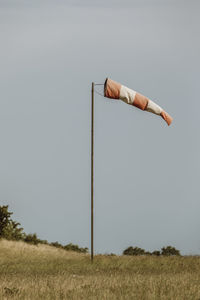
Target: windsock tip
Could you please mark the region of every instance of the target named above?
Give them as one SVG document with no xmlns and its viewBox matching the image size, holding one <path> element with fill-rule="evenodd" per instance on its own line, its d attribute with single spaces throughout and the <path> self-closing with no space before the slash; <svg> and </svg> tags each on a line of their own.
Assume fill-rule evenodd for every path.
<svg viewBox="0 0 200 300">
<path fill-rule="evenodd" d="M 172 123 L 173 119 L 168 113 L 163 110 L 161 113 L 162 118 L 165 120 L 168 125 L 169 127 L 171 123 Z"/>
</svg>

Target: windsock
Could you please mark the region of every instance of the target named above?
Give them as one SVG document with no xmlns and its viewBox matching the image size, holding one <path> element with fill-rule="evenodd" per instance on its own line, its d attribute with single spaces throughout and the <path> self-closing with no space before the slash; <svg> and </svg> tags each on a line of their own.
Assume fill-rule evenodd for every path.
<svg viewBox="0 0 200 300">
<path fill-rule="evenodd" d="M 119 99 L 123 101 L 128 104 L 135 106 L 140 109 L 143 110 L 159 115 L 165 120 L 169 127 L 173 119 L 172 118 L 172 117 L 159 106 L 154 102 L 141 94 L 118 83 L 108 78 L 105 80 L 104 87 L 104 96 L 108 98 L 117 99 Z"/>
</svg>

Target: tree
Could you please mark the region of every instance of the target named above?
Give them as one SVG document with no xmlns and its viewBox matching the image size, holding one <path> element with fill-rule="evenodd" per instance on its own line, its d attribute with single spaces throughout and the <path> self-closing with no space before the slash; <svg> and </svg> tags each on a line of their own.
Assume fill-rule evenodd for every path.
<svg viewBox="0 0 200 300">
<path fill-rule="evenodd" d="M 11 240 L 19 240 L 24 238 L 23 228 L 19 227 L 21 224 L 12 220 L 10 216 L 14 213 L 8 211 L 8 205 L 6 206 L 0 206 L 0 238 L 5 238 Z"/>
<path fill-rule="evenodd" d="M 163 247 L 161 250 L 161 255 L 167 256 L 176 255 L 180 256 L 180 251 L 176 249 L 177 248 L 170 246 L 166 246 L 168 247 Z"/>
</svg>

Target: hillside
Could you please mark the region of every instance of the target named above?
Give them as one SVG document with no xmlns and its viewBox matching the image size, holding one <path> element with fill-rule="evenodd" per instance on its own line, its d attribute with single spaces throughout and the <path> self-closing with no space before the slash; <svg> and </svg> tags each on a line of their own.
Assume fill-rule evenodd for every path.
<svg viewBox="0 0 200 300">
<path fill-rule="evenodd" d="M 200 257 L 163 257 L 141 256 L 137 257 L 123 256 L 113 256 L 99 255 L 95 257 L 94 264 L 91 264 L 89 255 L 66 251 L 45 245 L 34 246 L 21 242 L 17 242 L 0 240 L 0 299 L 109 299 L 192 299 L 190 300 L 200 299 Z"/>
</svg>

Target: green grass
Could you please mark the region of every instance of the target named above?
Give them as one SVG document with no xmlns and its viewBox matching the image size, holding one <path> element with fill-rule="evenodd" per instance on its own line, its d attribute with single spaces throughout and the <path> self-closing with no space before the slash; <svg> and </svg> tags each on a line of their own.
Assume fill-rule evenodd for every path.
<svg viewBox="0 0 200 300">
<path fill-rule="evenodd" d="M 88 254 L 80 254 L 73 252 L 69 252 L 45 245 L 34 246 L 26 244 L 22 242 L 16 242 L 0 240 L 0 299 L 100 299 L 138 299 L 182 299 L 200 299 L 200 257 L 164 257 L 142 256 L 138 257 L 116 256 L 109 256 L 101 255 L 95 256 L 93 265 L 90 262 L 90 258 Z"/>
</svg>

